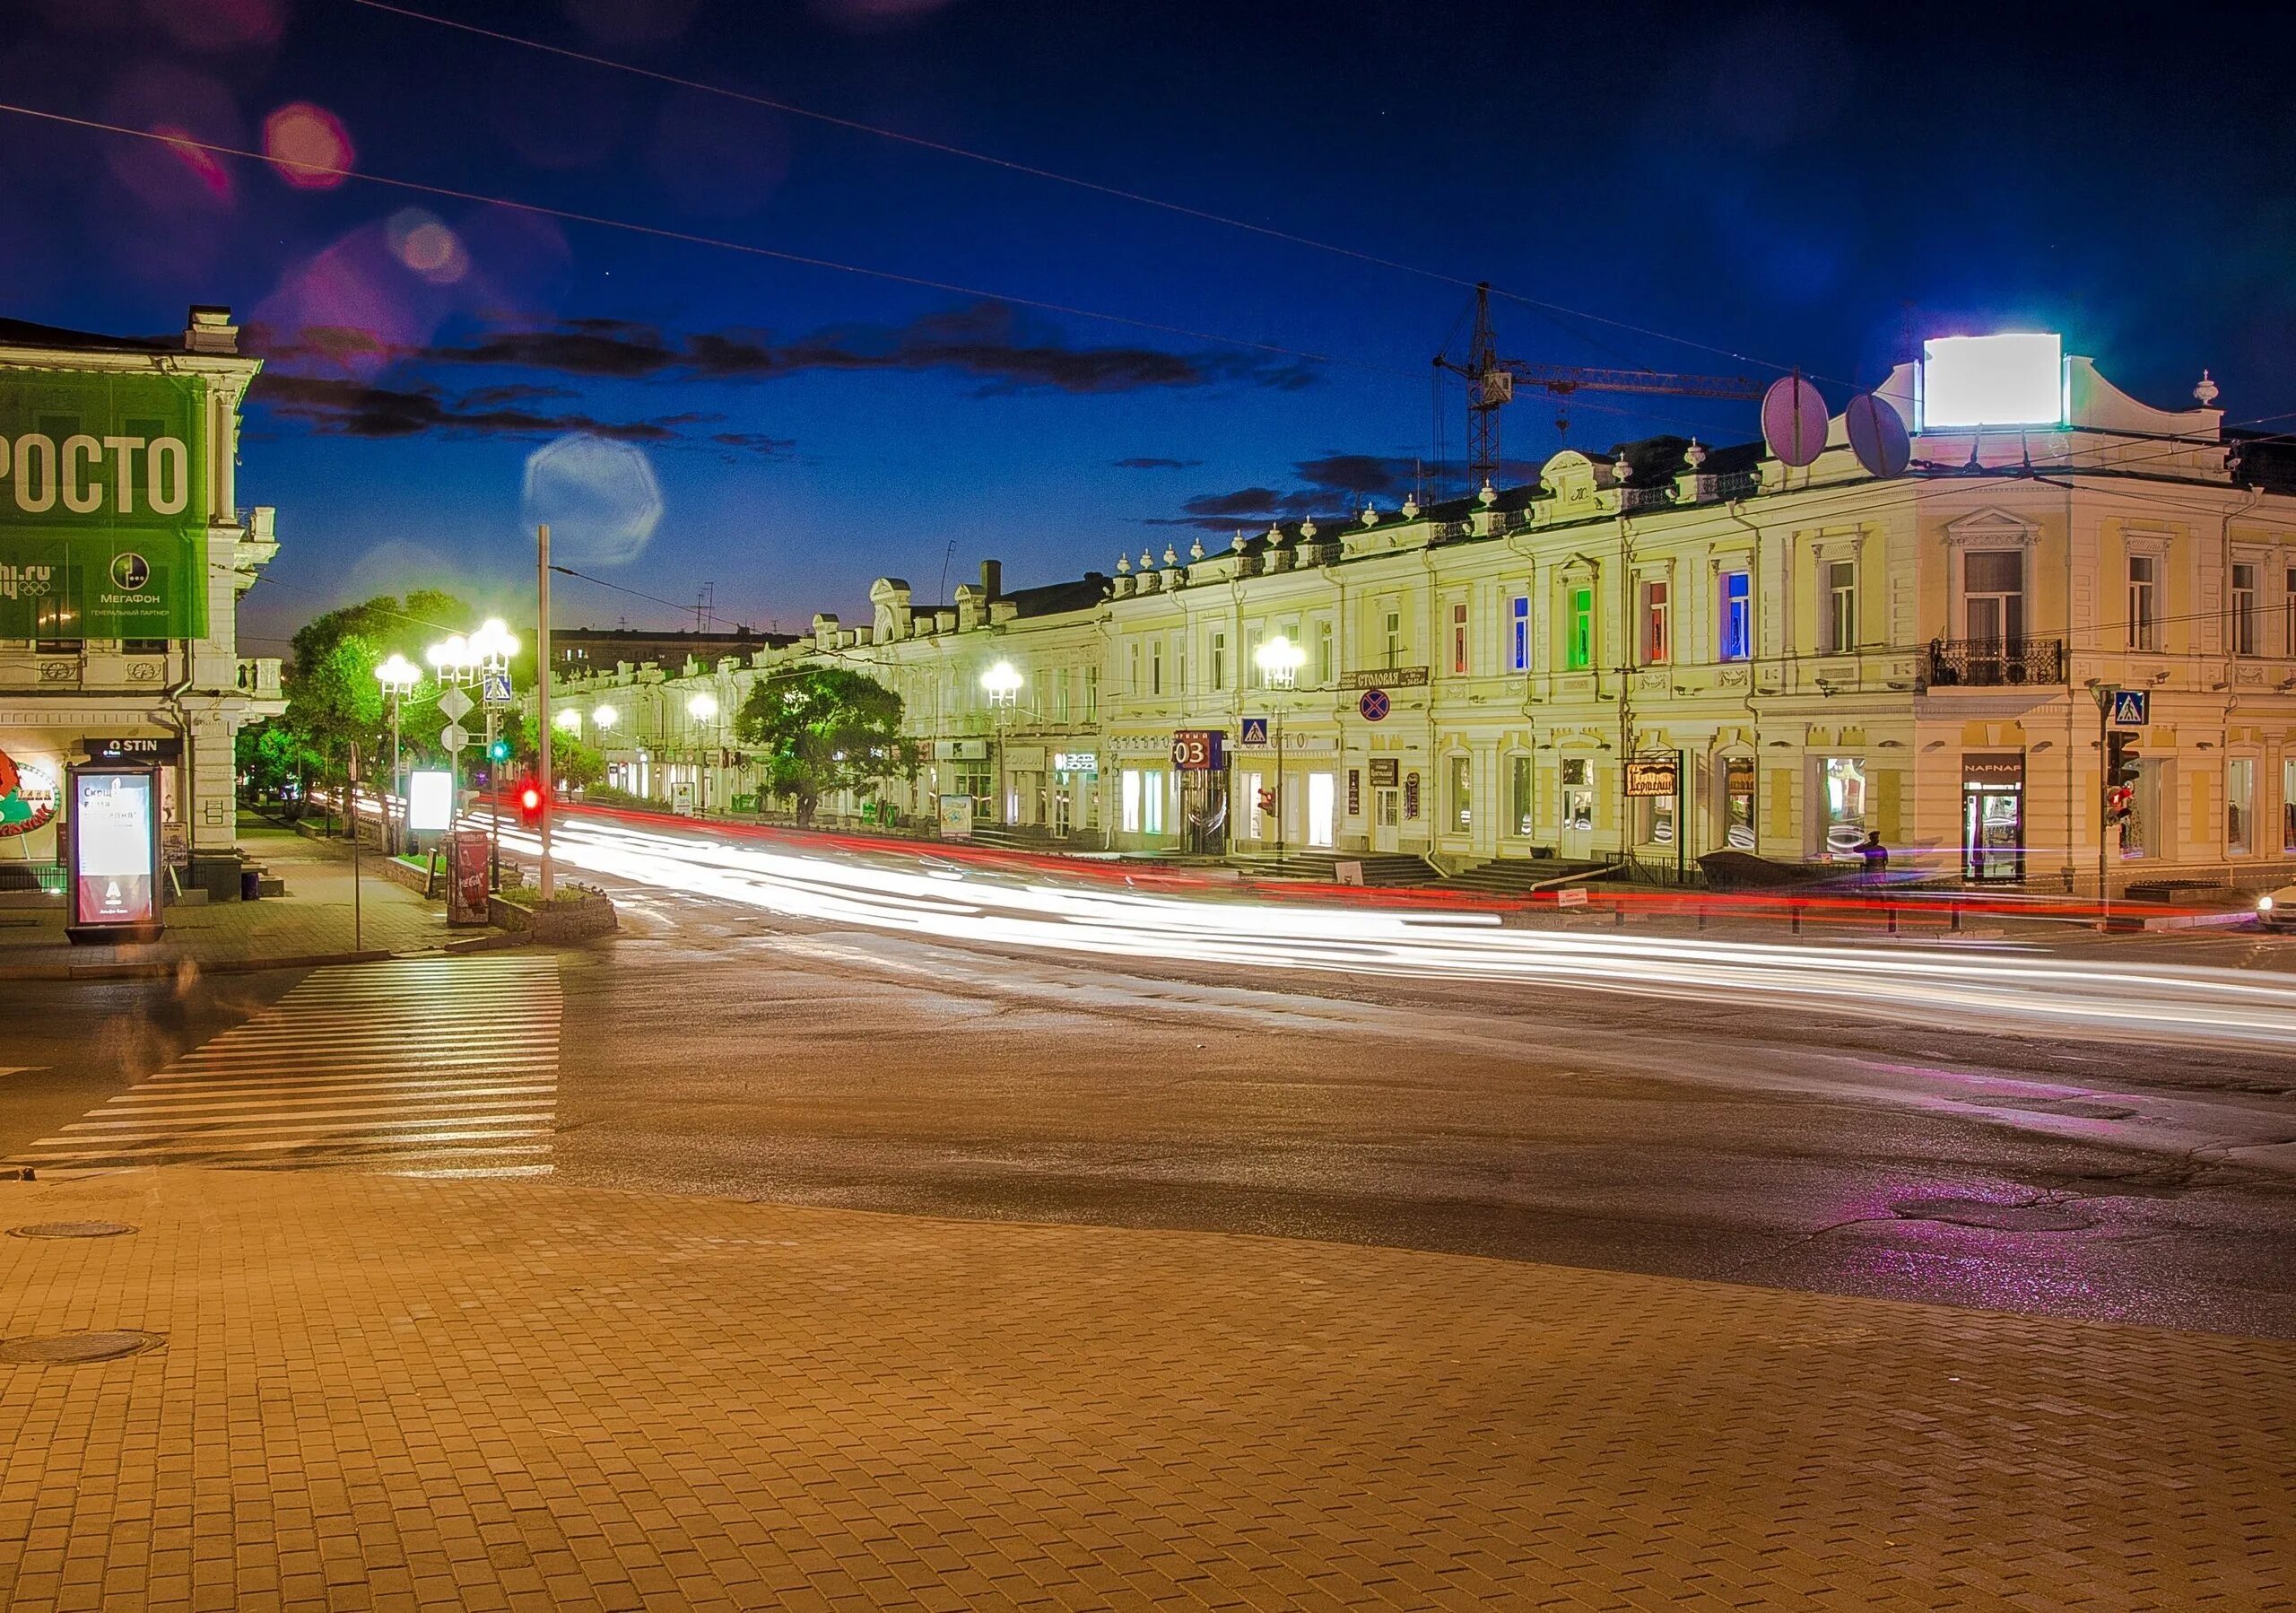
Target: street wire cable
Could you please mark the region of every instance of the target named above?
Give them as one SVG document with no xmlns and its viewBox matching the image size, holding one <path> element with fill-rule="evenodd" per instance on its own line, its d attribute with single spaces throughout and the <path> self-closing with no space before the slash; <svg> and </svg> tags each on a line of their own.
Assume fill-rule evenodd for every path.
<svg viewBox="0 0 2296 1613">
<path fill-rule="evenodd" d="M 1119 187 L 1072 175 L 790 102 L 422 12 L 383 0 L 348 0 L 365 8 L 701 93 L 716 96 L 975 162 L 1448 284 L 1472 289 L 1479 283 L 1469 278 Z M 1536 298 L 1492 284 L 1491 293 L 1526 306 L 1693 348 L 1783 373 L 1795 367 Z"/>
<path fill-rule="evenodd" d="M 399 190 L 438 196 L 776 260 L 1243 349 L 1423 382 L 1423 373 L 1332 353 L 1324 353 L 1005 292 L 604 215 L 298 159 L 277 158 L 260 152 L 1 101 L 0 111 L 49 123 L 138 138 L 179 150 L 194 150 L 258 162 L 278 169 L 361 181 Z"/>
</svg>

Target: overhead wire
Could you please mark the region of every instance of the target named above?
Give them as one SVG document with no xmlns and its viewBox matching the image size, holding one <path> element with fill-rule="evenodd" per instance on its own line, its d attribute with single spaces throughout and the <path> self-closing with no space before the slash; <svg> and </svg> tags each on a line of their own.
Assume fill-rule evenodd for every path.
<svg viewBox="0 0 2296 1613">
<path fill-rule="evenodd" d="M 300 159 L 290 161 L 259 152 L 194 138 L 179 132 L 167 134 L 2 101 L 0 111 L 46 122 L 132 137 L 160 144 L 259 162 L 300 173 L 332 177 L 695 245 L 1169 335 L 1222 345 L 1417 380 L 1420 373 L 1339 354 L 1319 353 L 1049 301 L 613 217 Z"/>
<path fill-rule="evenodd" d="M 349 4 L 689 91 L 743 103 L 1171 214 L 1455 286 L 1471 288 L 1485 282 L 1126 187 L 1084 178 L 780 99 L 754 93 L 437 14 L 385 0 L 348 0 Z M 1492 294 L 1552 314 L 1586 320 L 1643 336 L 1690 347 L 1784 373 L 1795 367 L 1489 284 Z"/>
</svg>

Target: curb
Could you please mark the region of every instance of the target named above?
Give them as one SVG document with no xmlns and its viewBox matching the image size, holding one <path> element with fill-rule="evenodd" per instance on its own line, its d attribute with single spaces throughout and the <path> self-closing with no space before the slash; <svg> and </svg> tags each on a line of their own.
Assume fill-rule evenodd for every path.
<svg viewBox="0 0 2296 1613">
<path fill-rule="evenodd" d="M 185 958 L 109 963 L 28 965 L 0 968 L 0 981 L 88 981 L 171 978 L 187 967 L 202 974 L 236 974 L 363 963 L 483 951 L 526 945 L 522 937 L 506 935 L 474 937 L 446 944 L 443 947 L 401 953 L 379 949 L 203 962 Z"/>
</svg>

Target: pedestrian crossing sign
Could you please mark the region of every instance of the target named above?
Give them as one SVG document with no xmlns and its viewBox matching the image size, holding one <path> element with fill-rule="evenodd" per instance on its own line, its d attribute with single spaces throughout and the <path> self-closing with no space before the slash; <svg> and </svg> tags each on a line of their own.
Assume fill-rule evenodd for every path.
<svg viewBox="0 0 2296 1613">
<path fill-rule="evenodd" d="M 2113 726 L 2122 728 L 2142 728 L 2149 725 L 2149 690 L 2120 689 L 2113 693 L 2111 719 Z"/>
<path fill-rule="evenodd" d="M 1245 717 L 1241 722 L 1241 744 L 1245 745 L 1265 745 L 1269 740 L 1269 727 L 1268 719 L 1262 717 Z"/>
<path fill-rule="evenodd" d="M 507 669 L 486 669 L 482 674 L 483 705 L 490 709 L 504 709 L 515 704 L 511 676 Z"/>
</svg>

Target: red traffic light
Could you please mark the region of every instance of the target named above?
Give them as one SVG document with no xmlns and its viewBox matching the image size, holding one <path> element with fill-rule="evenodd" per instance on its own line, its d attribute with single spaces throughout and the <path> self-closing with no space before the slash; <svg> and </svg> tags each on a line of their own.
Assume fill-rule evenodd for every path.
<svg viewBox="0 0 2296 1613">
<path fill-rule="evenodd" d="M 523 822 L 530 825 L 537 824 L 541 818 L 545 800 L 544 791 L 539 782 L 529 780 L 522 784 L 518 797 L 518 809 Z"/>
</svg>

